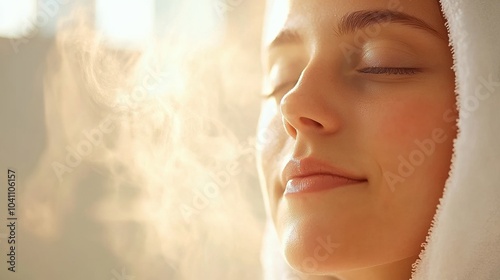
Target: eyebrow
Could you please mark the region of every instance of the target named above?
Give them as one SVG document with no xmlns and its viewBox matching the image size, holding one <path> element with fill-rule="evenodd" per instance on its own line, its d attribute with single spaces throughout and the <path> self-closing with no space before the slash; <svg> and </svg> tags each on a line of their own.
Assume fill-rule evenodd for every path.
<svg viewBox="0 0 500 280">
<path fill-rule="evenodd" d="M 405 13 L 386 9 L 387 10 L 362 10 L 346 14 L 340 19 L 335 29 L 334 30 L 337 35 L 345 35 L 372 25 L 387 23 L 397 23 L 413 27 L 427 31 L 439 37 L 439 38 L 447 40 L 436 30 L 424 21 L 418 18 Z M 296 30 L 288 29 L 284 29 L 279 34 L 272 42 L 269 46 L 270 49 L 280 45 L 291 43 L 296 43 L 301 41 L 301 36 Z"/>
<path fill-rule="evenodd" d="M 339 35 L 342 35 L 353 32 L 358 29 L 364 28 L 374 24 L 391 23 L 398 23 L 414 27 L 425 30 L 440 36 L 439 32 L 437 31 L 424 21 L 418 18 L 402 12 L 387 10 L 363 10 L 348 14 L 342 17 L 338 24 L 337 31 Z"/>
</svg>

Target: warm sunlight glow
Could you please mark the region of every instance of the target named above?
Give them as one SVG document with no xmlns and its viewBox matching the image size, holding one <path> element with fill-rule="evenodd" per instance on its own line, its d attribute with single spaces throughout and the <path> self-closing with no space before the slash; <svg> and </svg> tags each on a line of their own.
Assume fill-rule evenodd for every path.
<svg viewBox="0 0 500 280">
<path fill-rule="evenodd" d="M 173 30 L 183 29 L 183 33 L 184 39 L 192 42 L 198 45 L 202 42 L 208 43 L 211 42 L 216 42 L 220 39 L 218 36 L 222 30 L 221 24 L 223 23 L 226 16 L 230 15 L 232 10 L 235 8 L 222 3 L 226 1 L 215 0 L 199 0 L 197 1 L 185 2 L 183 9 L 175 16 L 176 25 Z"/>
<path fill-rule="evenodd" d="M 36 0 L 0 0 L 0 37 L 16 38 L 28 36 L 33 29 L 36 21 Z"/>
<path fill-rule="evenodd" d="M 152 34 L 154 26 L 154 15 L 155 9 L 154 0 L 96 0 L 96 24 L 98 29 L 102 32 L 110 44 L 120 47 L 132 48 L 141 46 Z"/>
</svg>

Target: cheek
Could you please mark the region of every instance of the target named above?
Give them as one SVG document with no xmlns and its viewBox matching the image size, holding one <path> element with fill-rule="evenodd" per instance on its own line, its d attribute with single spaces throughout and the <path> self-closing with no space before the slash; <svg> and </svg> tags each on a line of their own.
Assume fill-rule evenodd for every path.
<svg viewBox="0 0 500 280">
<path fill-rule="evenodd" d="M 443 179 L 447 177 L 452 150 L 452 144 L 456 134 L 455 122 L 450 120 L 448 113 L 455 105 L 455 100 L 453 84 L 449 86 L 437 86 L 440 90 L 425 88 L 420 88 L 416 91 L 399 91 L 397 95 L 378 95 L 376 100 L 372 100 L 364 105 L 361 125 L 357 131 L 364 131 L 363 146 L 378 168 L 374 169 L 372 175 L 379 186 L 382 184 L 392 191 L 399 185 L 418 184 L 432 185 L 441 184 Z"/>
<path fill-rule="evenodd" d="M 294 144 L 285 132 L 282 122 L 281 115 L 275 101 L 264 101 L 261 109 L 261 113 L 258 126 L 256 139 L 257 161 L 259 172 L 262 191 L 270 213 L 274 221 L 276 216 L 277 206 L 282 195 L 284 187 L 280 184 L 280 176 L 282 167 L 284 163 L 285 152 L 290 150 L 289 146 Z"/>
<path fill-rule="evenodd" d="M 374 145 L 387 148 L 383 149 L 390 154 L 397 153 L 404 153 L 415 148 L 416 142 L 422 141 L 426 139 L 433 139 L 433 132 L 437 130 L 441 130 L 446 132 L 446 139 L 452 135 L 449 135 L 451 123 L 444 118 L 445 114 L 454 104 L 454 99 L 446 98 L 434 98 L 431 96 L 439 94 L 430 92 L 426 96 L 416 95 L 389 101 L 379 101 L 380 106 L 376 105 L 378 109 L 365 120 L 370 122 L 373 128 L 371 130 L 375 138 Z M 444 142 L 438 137 L 437 142 Z M 454 94 L 451 91 L 450 95 Z"/>
<path fill-rule="evenodd" d="M 413 190 L 417 191 L 424 197 L 430 195 L 436 196 L 440 194 L 448 173 L 452 152 L 453 140 L 456 135 L 455 123 L 450 121 L 446 114 L 455 104 L 453 90 L 450 90 L 450 94 L 445 96 L 440 92 L 424 95 L 414 95 L 414 97 L 392 102 L 383 102 L 376 114 L 371 115 L 372 130 L 373 140 L 368 144 L 370 151 L 378 165 L 381 173 L 377 174 L 382 185 L 392 192 L 399 186 L 408 186 L 408 191 Z M 443 96 L 438 99 L 434 96 Z M 426 193 L 426 190 L 433 193 Z"/>
<path fill-rule="evenodd" d="M 263 171 L 269 171 L 272 166 L 275 166 L 275 162 L 270 162 L 271 159 L 275 159 L 276 157 L 283 149 L 285 138 L 285 132 L 282 124 L 281 115 L 278 107 L 274 101 L 270 100 L 262 104 L 258 127 L 257 130 L 256 141 L 257 155 L 262 159 L 259 164 Z"/>
<path fill-rule="evenodd" d="M 436 121 L 440 119 L 439 108 L 431 108 L 428 102 L 416 100 L 405 101 L 405 102 L 389 104 L 384 108 L 376 118 L 380 120 L 375 126 L 376 130 L 379 131 L 378 137 L 376 138 L 379 145 L 384 146 L 393 151 L 399 150 L 402 152 L 412 148 L 414 140 L 425 138 L 430 136 L 433 129 L 439 127 L 440 124 Z"/>
</svg>

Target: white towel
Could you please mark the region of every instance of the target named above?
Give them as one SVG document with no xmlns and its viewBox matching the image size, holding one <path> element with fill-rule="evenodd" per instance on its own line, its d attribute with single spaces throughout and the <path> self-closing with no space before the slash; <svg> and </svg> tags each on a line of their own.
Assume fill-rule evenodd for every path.
<svg viewBox="0 0 500 280">
<path fill-rule="evenodd" d="M 460 111 L 459 132 L 455 146 L 455 153 L 450 176 L 425 249 L 424 249 L 412 280 L 500 280 L 500 35 L 500 0 L 442 0 L 441 4 L 449 25 L 450 39 L 454 52 L 458 99 Z"/>
</svg>

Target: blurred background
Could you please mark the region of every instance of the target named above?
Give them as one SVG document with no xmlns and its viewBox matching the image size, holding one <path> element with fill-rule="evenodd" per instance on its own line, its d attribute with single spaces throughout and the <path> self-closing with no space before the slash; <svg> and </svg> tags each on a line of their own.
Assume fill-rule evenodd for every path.
<svg viewBox="0 0 500 280">
<path fill-rule="evenodd" d="M 176 279 L 260 279 L 262 274 L 259 259 L 264 213 L 255 166 L 254 152 L 266 139 L 255 135 L 259 107 L 260 75 L 259 52 L 264 2 L 251 0 L 0 0 L 0 258 L 0 279 L 101 279 L 109 280 Z M 9 169 L 16 171 L 15 212 L 15 272 L 9 271 L 11 231 L 8 227 L 8 185 L 7 174 Z"/>
</svg>

